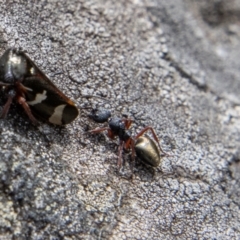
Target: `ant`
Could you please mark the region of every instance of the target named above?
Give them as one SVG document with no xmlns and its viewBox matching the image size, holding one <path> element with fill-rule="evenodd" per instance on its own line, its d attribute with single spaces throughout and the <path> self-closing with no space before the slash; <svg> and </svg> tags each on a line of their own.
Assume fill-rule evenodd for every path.
<svg viewBox="0 0 240 240">
<path fill-rule="evenodd" d="M 123 149 L 131 149 L 131 156 L 133 163 L 135 160 L 136 154 L 144 163 L 153 167 L 157 167 L 160 163 L 161 159 L 161 156 L 171 156 L 164 152 L 161 147 L 159 141 L 155 132 L 153 128 L 149 126 L 144 128 L 133 138 L 128 130 L 132 124 L 133 120 L 126 117 L 125 115 L 123 118 L 115 117 L 111 117 L 111 111 L 104 109 L 93 109 L 91 113 L 87 116 L 91 119 L 97 123 L 103 123 L 107 122 L 108 126 L 106 127 L 98 128 L 88 131 L 90 133 L 99 133 L 107 130 L 107 135 L 111 140 L 118 136 L 119 140 L 118 158 L 117 165 L 121 170 L 123 163 L 122 153 Z M 151 131 L 155 142 L 150 138 L 142 135 L 147 131 Z M 160 156 L 159 148 L 163 154 Z M 133 166 L 130 167 L 133 173 Z"/>
</svg>

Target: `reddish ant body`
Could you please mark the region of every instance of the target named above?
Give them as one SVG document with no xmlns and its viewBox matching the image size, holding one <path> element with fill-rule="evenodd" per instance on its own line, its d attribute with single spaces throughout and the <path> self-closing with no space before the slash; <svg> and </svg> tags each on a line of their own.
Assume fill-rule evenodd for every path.
<svg viewBox="0 0 240 240">
<path fill-rule="evenodd" d="M 93 109 L 91 114 L 87 115 L 94 121 L 98 123 L 103 123 L 107 122 L 109 126 L 101 128 L 97 128 L 88 132 L 91 133 L 99 133 L 107 130 L 107 136 L 111 139 L 118 137 L 120 142 L 119 143 L 119 151 L 117 164 L 119 169 L 121 169 L 123 163 L 122 154 L 123 149 L 127 150 L 131 149 L 132 153 L 131 154 L 133 163 L 135 160 L 136 154 L 144 163 L 156 168 L 160 164 L 161 156 L 170 156 L 163 151 L 161 147 L 158 139 L 153 128 L 149 126 L 144 128 L 133 138 L 128 130 L 132 124 L 133 120 L 126 117 L 121 118 L 117 117 L 111 117 L 111 111 L 104 109 Z M 151 131 L 155 142 L 150 138 L 142 135 L 147 131 Z M 160 156 L 159 148 L 163 154 Z"/>
</svg>

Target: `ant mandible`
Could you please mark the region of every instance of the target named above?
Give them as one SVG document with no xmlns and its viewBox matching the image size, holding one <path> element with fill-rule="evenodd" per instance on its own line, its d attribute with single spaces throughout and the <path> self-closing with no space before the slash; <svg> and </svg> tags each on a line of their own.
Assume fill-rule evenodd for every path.
<svg viewBox="0 0 240 240">
<path fill-rule="evenodd" d="M 131 149 L 131 154 L 132 160 L 134 163 L 136 155 L 141 159 L 144 163 L 153 167 L 157 167 L 160 163 L 161 159 L 161 156 L 171 156 L 164 152 L 161 147 L 159 141 L 153 128 L 149 126 L 144 128 L 133 138 L 128 130 L 132 124 L 133 120 L 126 117 L 120 118 L 115 116 L 111 118 L 111 111 L 104 109 L 93 109 L 91 113 L 87 116 L 91 119 L 97 123 L 103 123 L 108 122 L 108 127 L 98 128 L 88 131 L 90 133 L 99 133 L 107 130 L 107 135 L 111 140 L 118 136 L 120 143 L 119 141 L 118 158 L 117 165 L 120 170 L 123 164 L 122 153 L 123 149 Z M 147 131 L 151 131 L 155 142 L 150 138 L 142 135 Z M 163 154 L 160 156 L 159 148 Z M 133 173 L 133 165 L 131 169 Z M 158 146 L 154 143 L 157 142 Z"/>
</svg>

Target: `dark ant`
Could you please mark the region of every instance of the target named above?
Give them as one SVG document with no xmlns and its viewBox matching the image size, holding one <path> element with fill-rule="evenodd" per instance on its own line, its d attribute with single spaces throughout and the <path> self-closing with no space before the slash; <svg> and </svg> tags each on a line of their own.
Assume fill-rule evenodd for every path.
<svg viewBox="0 0 240 240">
<path fill-rule="evenodd" d="M 93 109 L 91 113 L 87 116 L 97 123 L 103 123 L 108 122 L 108 127 L 98 128 L 89 131 L 89 133 L 99 133 L 107 130 L 107 136 L 111 139 L 118 137 L 120 142 L 119 145 L 119 151 L 117 164 L 119 169 L 121 169 L 123 163 L 122 154 L 123 149 L 127 150 L 131 148 L 131 154 L 132 160 L 134 163 L 136 155 L 141 159 L 144 163 L 153 167 L 157 167 L 160 163 L 161 157 L 164 156 L 171 156 L 164 152 L 161 147 L 159 141 L 153 128 L 149 126 L 144 128 L 133 138 L 128 130 L 132 124 L 133 120 L 126 117 L 121 118 L 117 117 L 111 117 L 111 111 L 104 109 Z M 151 131 L 155 142 L 150 138 L 142 135 L 147 131 Z M 161 156 L 159 148 L 163 154 Z M 133 166 L 131 166 L 132 170 L 133 173 Z"/>
</svg>

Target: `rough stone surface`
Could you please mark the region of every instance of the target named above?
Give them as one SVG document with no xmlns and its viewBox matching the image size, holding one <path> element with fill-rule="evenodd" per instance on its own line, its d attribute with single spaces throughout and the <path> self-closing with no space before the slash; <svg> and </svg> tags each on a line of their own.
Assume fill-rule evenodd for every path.
<svg viewBox="0 0 240 240">
<path fill-rule="evenodd" d="M 77 0 L 65 1 L 61 0 L 37 1 L 2 0 L 0 4 L 0 54 L 10 47 L 21 47 L 66 95 L 72 98 L 81 110 L 80 116 L 71 124 L 61 128 L 43 123 L 38 128 L 32 125 L 20 106 L 13 105 L 6 119 L 0 121 L 0 239 L 173 239 L 240 239 L 240 145 L 240 68 L 239 64 L 240 44 L 240 5 L 238 0 L 216 1 L 171 0 L 165 1 L 155 0 L 145 1 L 139 0 L 125 1 L 93 0 L 89 1 Z M 163 158 L 162 163 L 155 171 L 137 161 L 134 169 L 135 179 L 130 180 L 130 153 L 124 153 L 125 167 L 120 173 L 116 169 L 118 141 L 110 141 L 104 134 L 94 135 L 84 134 L 86 130 L 100 126 L 88 120 L 87 113 L 94 107 L 108 108 L 116 115 L 126 114 L 135 120 L 132 129 L 133 135 L 145 126 L 152 125 L 161 140 L 161 148 L 175 156 Z M 0 106 L 6 101 L 1 93 Z M 99 96 L 90 98 L 83 95 Z"/>
</svg>

